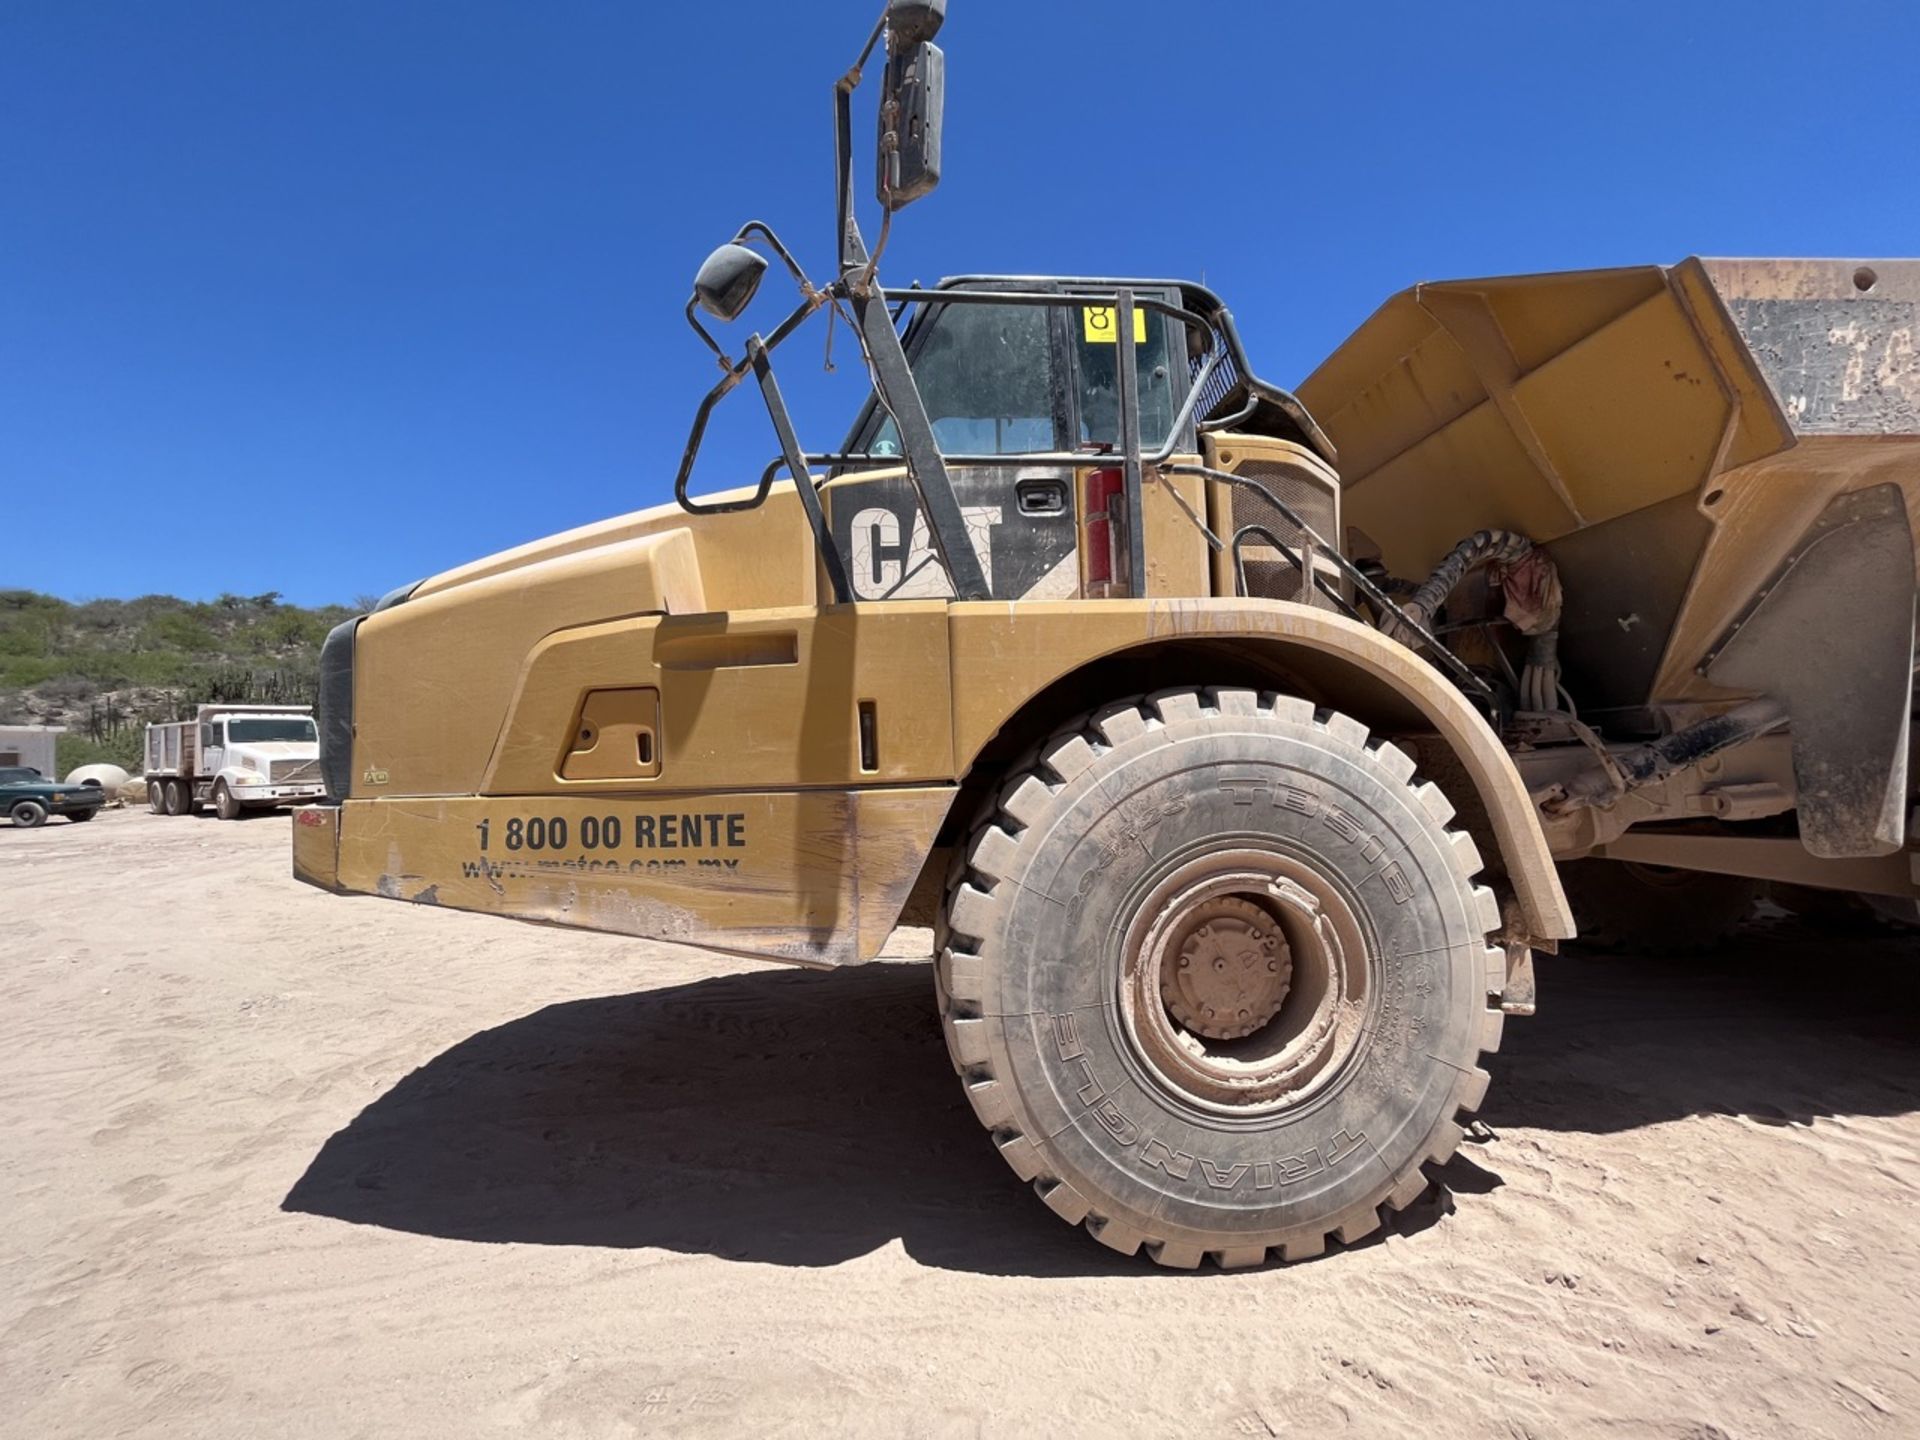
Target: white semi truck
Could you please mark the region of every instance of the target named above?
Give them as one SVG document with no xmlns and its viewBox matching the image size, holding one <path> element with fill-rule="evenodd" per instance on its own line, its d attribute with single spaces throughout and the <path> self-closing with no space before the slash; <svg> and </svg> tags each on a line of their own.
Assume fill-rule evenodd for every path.
<svg viewBox="0 0 1920 1440">
<path fill-rule="evenodd" d="M 169 815 L 191 814 L 210 805 L 222 819 L 236 819 L 247 809 L 294 805 L 319 799 L 326 789 L 320 771 L 317 731 L 310 706 L 204 704 L 193 719 L 147 726 L 144 771 L 152 811 Z"/>
</svg>

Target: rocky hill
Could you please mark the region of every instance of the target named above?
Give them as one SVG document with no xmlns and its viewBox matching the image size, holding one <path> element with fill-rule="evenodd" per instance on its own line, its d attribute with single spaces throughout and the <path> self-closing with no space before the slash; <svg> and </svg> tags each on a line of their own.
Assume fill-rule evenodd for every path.
<svg viewBox="0 0 1920 1440">
<path fill-rule="evenodd" d="M 178 717 L 202 702 L 312 703 L 320 648 L 329 628 L 370 605 L 303 607 L 283 603 L 277 593 L 196 602 L 163 595 L 71 602 L 27 590 L 0 590 L 0 723 L 59 724 L 69 728 L 60 743 L 59 771 L 100 758 L 136 769 L 145 723 Z"/>
</svg>

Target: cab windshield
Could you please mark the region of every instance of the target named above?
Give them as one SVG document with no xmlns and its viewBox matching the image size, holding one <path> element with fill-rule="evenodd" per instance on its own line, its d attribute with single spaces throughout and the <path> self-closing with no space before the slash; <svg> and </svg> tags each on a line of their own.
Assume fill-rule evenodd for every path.
<svg viewBox="0 0 1920 1440">
<path fill-rule="evenodd" d="M 305 717 L 264 717 L 260 718 L 232 719 L 227 722 L 227 743 L 286 741 L 291 742 L 316 742 L 317 731 L 313 720 Z"/>
</svg>

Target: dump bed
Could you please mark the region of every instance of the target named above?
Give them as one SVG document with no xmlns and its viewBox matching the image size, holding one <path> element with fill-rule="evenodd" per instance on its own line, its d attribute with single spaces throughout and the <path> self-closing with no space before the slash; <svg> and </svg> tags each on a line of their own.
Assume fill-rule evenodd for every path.
<svg viewBox="0 0 1920 1440">
<path fill-rule="evenodd" d="M 1340 450 L 1346 521 L 1378 546 L 1391 572 L 1418 579 L 1459 539 L 1487 526 L 1514 529 L 1550 546 L 1566 586 L 1561 648 L 1567 686 L 1583 713 L 1620 730 L 1661 728 L 1661 708 L 1765 692 L 1790 700 L 1802 796 L 1828 782 L 1801 764 L 1814 727 L 1825 755 L 1892 754 L 1868 811 L 1902 805 L 1913 653 L 1914 541 L 1920 517 L 1920 260 L 1688 260 L 1679 265 L 1422 284 L 1392 297 L 1300 386 L 1300 393 Z"/>
<path fill-rule="evenodd" d="M 189 776 L 194 775 L 198 732 L 197 720 L 148 724 L 145 735 L 144 775 L 148 777 Z"/>
</svg>

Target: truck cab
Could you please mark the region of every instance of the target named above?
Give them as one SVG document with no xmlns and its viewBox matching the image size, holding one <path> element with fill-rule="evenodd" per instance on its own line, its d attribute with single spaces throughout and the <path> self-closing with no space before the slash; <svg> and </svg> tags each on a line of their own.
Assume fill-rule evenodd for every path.
<svg viewBox="0 0 1920 1440">
<path fill-rule="evenodd" d="M 151 808 L 156 812 L 180 816 L 210 805 L 222 819 L 236 819 L 249 810 L 306 803 L 324 796 L 318 734 L 310 707 L 202 704 L 193 719 L 148 726 L 145 769 Z"/>
<path fill-rule="evenodd" d="M 1121 496 L 1119 350 L 1114 304 L 1072 305 L 1070 296 L 1105 297 L 1123 288 L 1144 303 L 1132 313 L 1133 363 L 1139 448 L 1214 463 L 1219 457 L 1201 432 L 1218 415 L 1244 414 L 1235 431 L 1260 449 L 1267 466 L 1290 473 L 1292 500 L 1321 535 L 1337 536 L 1338 493 L 1330 447 L 1304 412 L 1254 398 L 1234 363 L 1205 366 L 1226 308 L 1205 286 L 1176 280 L 963 275 L 915 296 L 901 343 L 947 471 L 989 599 L 1116 598 L 1136 593 L 1302 597 L 1297 570 L 1278 561 L 1264 537 L 1250 536 L 1252 567 L 1211 566 L 1204 527 L 1184 521 L 1159 530 L 1142 548 L 1145 587 L 1131 576 L 1133 522 Z M 822 499 L 855 602 L 955 596 L 954 588 L 904 456 L 898 424 L 877 395 L 869 397 L 838 456 L 809 456 L 829 466 Z M 1298 538 L 1289 522 L 1223 487 L 1182 480 L 1183 500 L 1233 534 L 1251 518 Z M 1029 304 L 1033 296 L 1059 296 L 1057 308 Z M 942 303 L 941 296 L 966 295 L 971 303 Z"/>
<path fill-rule="evenodd" d="M 314 798 L 322 789 L 318 782 L 318 733 L 312 716 L 304 713 L 240 713 L 216 715 L 201 722 L 202 768 L 217 783 L 228 785 L 237 806 L 246 807 L 279 805 Z"/>
</svg>

